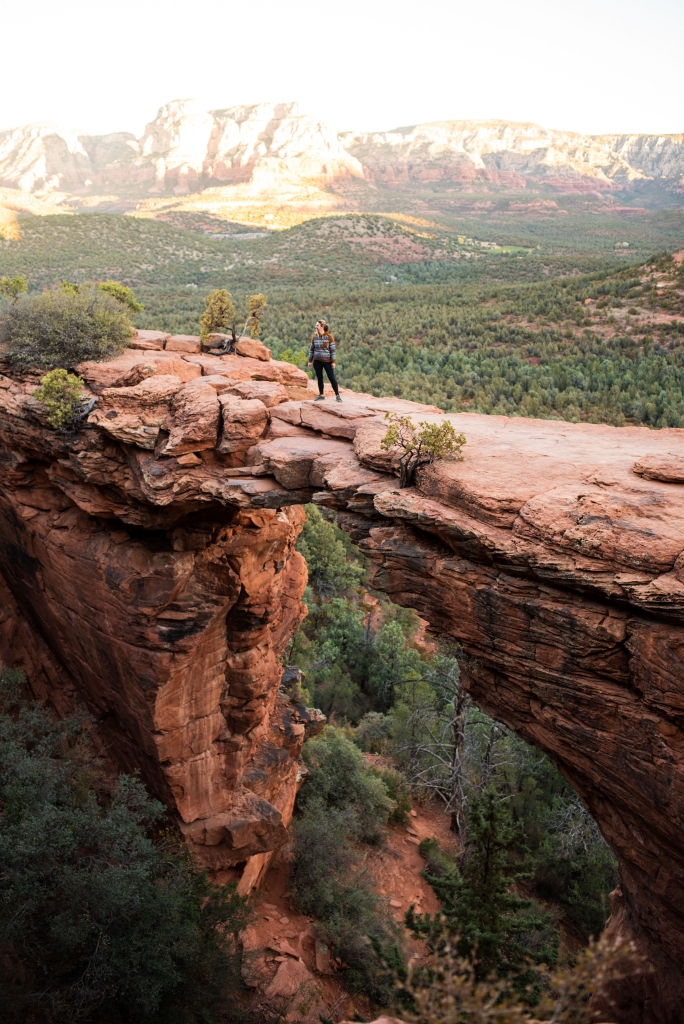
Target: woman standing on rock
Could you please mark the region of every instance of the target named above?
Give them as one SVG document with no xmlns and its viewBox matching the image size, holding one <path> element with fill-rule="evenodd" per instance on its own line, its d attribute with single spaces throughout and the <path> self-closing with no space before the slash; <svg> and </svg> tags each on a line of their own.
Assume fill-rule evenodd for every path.
<svg viewBox="0 0 684 1024">
<path fill-rule="evenodd" d="M 309 368 L 313 366 L 318 382 L 319 394 L 315 401 L 324 400 L 324 388 L 323 373 L 324 369 L 336 395 L 336 401 L 341 402 L 338 383 L 335 374 L 335 356 L 336 348 L 334 338 L 329 332 L 329 324 L 323 320 L 319 320 L 316 324 L 316 328 L 311 341 L 308 359 Z"/>
</svg>

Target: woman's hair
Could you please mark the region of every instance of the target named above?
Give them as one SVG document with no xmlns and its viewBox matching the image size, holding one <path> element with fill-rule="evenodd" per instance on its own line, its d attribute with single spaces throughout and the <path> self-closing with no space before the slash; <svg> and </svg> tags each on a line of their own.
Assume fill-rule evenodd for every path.
<svg viewBox="0 0 684 1024">
<path fill-rule="evenodd" d="M 329 325 L 326 320 L 320 319 L 317 322 L 323 329 L 327 334 L 329 331 Z"/>
</svg>

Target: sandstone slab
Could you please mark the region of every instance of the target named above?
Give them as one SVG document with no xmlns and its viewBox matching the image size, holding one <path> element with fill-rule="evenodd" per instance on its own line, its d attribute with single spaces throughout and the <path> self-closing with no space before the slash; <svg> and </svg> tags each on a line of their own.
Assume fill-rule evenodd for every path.
<svg viewBox="0 0 684 1024">
<path fill-rule="evenodd" d="M 229 393 L 243 399 L 258 399 L 268 408 L 278 405 L 289 400 L 288 392 L 283 385 L 275 382 L 249 380 L 233 384 L 229 388 Z"/>
<path fill-rule="evenodd" d="M 684 484 L 684 453 L 666 453 L 657 455 L 645 456 L 633 465 L 633 472 L 647 480 L 656 480 L 673 483 Z"/>
<path fill-rule="evenodd" d="M 159 331 L 145 330 L 137 329 L 134 339 L 130 341 L 130 348 L 142 350 L 163 350 L 166 342 L 170 335 Z"/>
<path fill-rule="evenodd" d="M 167 339 L 164 346 L 166 351 L 193 354 L 198 353 L 202 350 L 199 336 L 181 335 L 173 335 Z"/>
<path fill-rule="evenodd" d="M 83 377 L 89 388 L 98 395 L 107 387 L 133 386 L 149 376 L 174 374 L 180 382 L 186 382 L 201 376 L 201 369 L 187 362 L 175 354 L 157 351 L 146 352 L 129 349 L 115 359 L 102 363 L 87 362 L 79 364 L 76 368 L 78 374 Z"/>
<path fill-rule="evenodd" d="M 297 489 L 322 486 L 325 473 L 332 465 L 349 454 L 349 447 L 343 442 L 314 437 L 283 437 L 270 441 L 264 441 L 257 445 L 252 460 L 258 467 L 273 475 L 278 482 L 288 489 Z"/>
</svg>

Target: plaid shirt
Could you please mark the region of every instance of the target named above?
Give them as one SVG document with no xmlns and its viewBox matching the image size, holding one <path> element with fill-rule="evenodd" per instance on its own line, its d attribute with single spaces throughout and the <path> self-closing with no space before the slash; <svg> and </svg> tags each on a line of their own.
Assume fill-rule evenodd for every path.
<svg viewBox="0 0 684 1024">
<path fill-rule="evenodd" d="M 327 334 L 321 336 L 316 333 L 313 338 L 310 345 L 308 360 L 310 362 L 317 360 L 325 362 L 330 362 L 335 361 L 335 357 L 336 345 L 333 337 Z"/>
</svg>

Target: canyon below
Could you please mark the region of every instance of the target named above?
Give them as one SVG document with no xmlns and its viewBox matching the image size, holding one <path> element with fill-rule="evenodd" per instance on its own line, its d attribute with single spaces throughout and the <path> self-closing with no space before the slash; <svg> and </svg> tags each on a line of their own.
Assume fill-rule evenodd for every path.
<svg viewBox="0 0 684 1024">
<path fill-rule="evenodd" d="M 262 882 L 275 851 L 284 845 L 302 772 L 301 744 L 323 727 L 322 715 L 291 700 L 281 686 L 281 655 L 304 615 L 305 562 L 294 548 L 308 501 L 330 510 L 372 562 L 371 586 L 419 612 L 438 636 L 456 641 L 463 652 L 463 679 L 476 705 L 546 753 L 578 792 L 619 861 L 620 887 L 613 893 L 608 935 L 633 940 L 649 969 L 622 982 L 609 1018 L 621 1024 L 677 1024 L 684 996 L 683 766 L 684 550 L 684 449 L 680 431 L 454 413 L 447 417 L 467 438 L 462 461 L 444 460 L 419 470 L 415 487 L 399 489 L 396 456 L 381 447 L 388 412 L 439 424 L 444 415 L 434 406 L 342 390 L 343 403 L 313 403 L 316 392 L 303 370 L 274 358 L 262 343 L 243 338 L 234 356 L 202 348 L 198 338 L 141 330 L 121 357 L 77 366 L 93 408 L 77 432 L 51 430 L 30 377 L 20 378 L 6 366 L 0 380 L 0 569 L 1 573 L 0 652 L 4 664 L 25 670 L 32 692 L 62 715 L 83 703 L 94 718 L 99 740 L 118 769 L 138 773 L 175 818 L 198 862 L 248 894 Z"/>
</svg>

